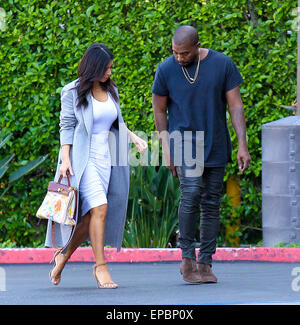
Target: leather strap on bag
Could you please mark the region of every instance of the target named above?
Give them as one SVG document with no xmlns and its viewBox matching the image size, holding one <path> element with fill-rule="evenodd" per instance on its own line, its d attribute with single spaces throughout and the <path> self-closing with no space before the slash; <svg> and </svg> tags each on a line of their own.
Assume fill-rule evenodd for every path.
<svg viewBox="0 0 300 325">
<path fill-rule="evenodd" d="M 55 241 L 55 223 L 56 222 L 52 221 L 51 228 L 51 236 L 52 244 L 54 248 L 57 248 Z M 77 210 L 77 202 L 78 190 L 75 190 L 75 204 L 74 215 L 76 218 Z M 70 186 L 70 181 L 67 173 L 67 178 L 68 186 Z M 58 183 L 61 183 L 62 177 L 63 177 L 62 174 L 59 178 Z M 71 233 L 70 236 L 71 237 L 74 231 L 75 227 L 74 225 Z"/>
<path fill-rule="evenodd" d="M 56 222 L 52 221 L 51 230 L 51 236 L 52 244 L 54 248 L 58 248 L 57 247 L 55 243 L 55 223 Z"/>
<path fill-rule="evenodd" d="M 66 176 L 68 185 L 70 188 L 70 182 L 69 178 L 68 173 L 66 174 L 67 176 L 67 178 Z M 61 183 L 61 181 L 63 177 L 63 175 L 60 175 L 59 180 L 58 178 L 58 183 L 62 184 Z"/>
</svg>

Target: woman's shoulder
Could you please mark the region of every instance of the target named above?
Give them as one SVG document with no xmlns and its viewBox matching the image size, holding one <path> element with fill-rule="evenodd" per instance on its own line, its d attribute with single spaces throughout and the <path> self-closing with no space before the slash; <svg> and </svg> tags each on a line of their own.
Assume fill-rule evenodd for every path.
<svg viewBox="0 0 300 325">
<path fill-rule="evenodd" d="M 62 89 L 62 91 L 66 91 L 70 90 L 75 89 L 75 88 L 78 84 L 79 82 L 79 78 L 78 78 L 74 80 L 65 85 Z"/>
</svg>

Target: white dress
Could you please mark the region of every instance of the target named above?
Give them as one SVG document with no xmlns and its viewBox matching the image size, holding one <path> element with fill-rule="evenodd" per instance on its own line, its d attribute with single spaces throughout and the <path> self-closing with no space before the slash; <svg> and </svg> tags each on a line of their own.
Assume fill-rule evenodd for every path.
<svg viewBox="0 0 300 325">
<path fill-rule="evenodd" d="M 111 170 L 111 157 L 109 149 L 108 138 L 109 131 L 113 122 L 114 122 L 117 117 L 117 109 L 109 94 L 107 101 L 103 102 L 96 100 L 92 95 L 93 117 L 93 127 L 91 139 L 89 159 L 81 179 L 79 186 L 79 190 L 81 202 L 81 216 L 85 215 L 90 209 L 107 203 L 107 193 Z"/>
</svg>

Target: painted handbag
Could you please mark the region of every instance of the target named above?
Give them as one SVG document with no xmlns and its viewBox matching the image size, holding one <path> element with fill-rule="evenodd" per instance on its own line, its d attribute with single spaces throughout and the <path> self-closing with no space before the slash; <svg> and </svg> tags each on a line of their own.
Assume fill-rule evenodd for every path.
<svg viewBox="0 0 300 325">
<path fill-rule="evenodd" d="M 47 193 L 41 205 L 35 216 L 41 219 L 48 219 L 52 221 L 60 224 L 74 226 L 76 223 L 76 214 L 77 200 L 78 192 L 76 188 L 70 186 L 69 176 L 67 174 L 67 179 L 68 185 L 61 184 L 62 174 L 57 182 L 51 181 L 48 186 Z"/>
</svg>

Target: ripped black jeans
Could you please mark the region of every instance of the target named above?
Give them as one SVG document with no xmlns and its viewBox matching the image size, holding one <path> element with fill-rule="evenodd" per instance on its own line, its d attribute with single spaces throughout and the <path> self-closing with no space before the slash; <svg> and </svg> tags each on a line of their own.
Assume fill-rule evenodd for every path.
<svg viewBox="0 0 300 325">
<path fill-rule="evenodd" d="M 198 177 L 186 177 L 185 172 L 185 166 L 177 166 L 176 170 L 180 183 L 181 194 L 178 212 L 179 222 L 179 242 L 182 252 L 182 258 L 196 258 L 195 251 L 195 239 L 197 223 L 201 205 L 200 232 L 200 245 L 198 257 L 198 262 L 212 264 L 212 256 L 216 250 L 216 239 L 219 232 L 220 224 L 220 207 L 223 185 L 223 180 L 225 172 L 225 167 L 205 167 L 202 176 Z"/>
</svg>

